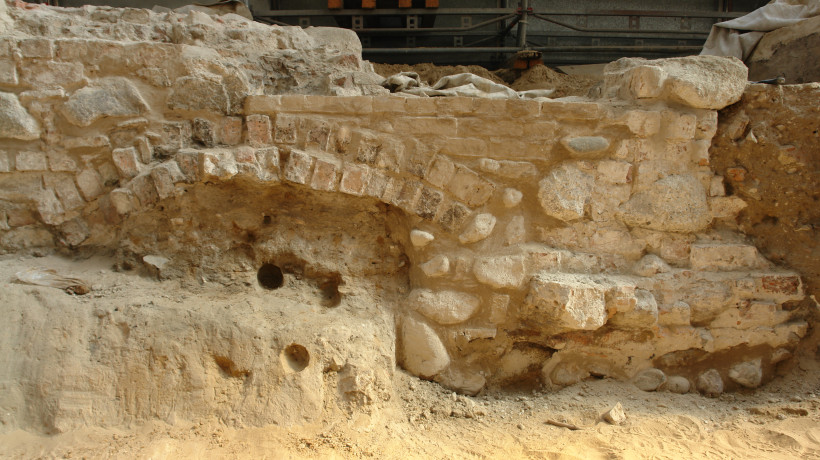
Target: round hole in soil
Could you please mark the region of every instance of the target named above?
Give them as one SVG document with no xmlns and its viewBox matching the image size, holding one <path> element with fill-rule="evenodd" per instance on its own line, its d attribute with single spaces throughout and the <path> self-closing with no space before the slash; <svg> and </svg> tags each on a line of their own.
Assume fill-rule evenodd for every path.
<svg viewBox="0 0 820 460">
<path fill-rule="evenodd" d="M 294 372 L 300 372 L 308 366 L 310 361 L 310 356 L 308 350 L 303 346 L 295 343 L 288 346 L 283 352 L 283 363 Z"/>
<path fill-rule="evenodd" d="M 259 268 L 257 275 L 257 280 L 262 287 L 266 289 L 273 290 L 282 287 L 284 280 L 282 271 L 278 266 L 271 264 L 264 264 Z"/>
</svg>

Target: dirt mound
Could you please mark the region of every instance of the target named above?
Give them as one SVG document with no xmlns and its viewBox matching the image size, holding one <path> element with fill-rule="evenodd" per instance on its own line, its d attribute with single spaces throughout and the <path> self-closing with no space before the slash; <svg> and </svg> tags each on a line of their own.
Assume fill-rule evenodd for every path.
<svg viewBox="0 0 820 460">
<path fill-rule="evenodd" d="M 593 77 L 584 75 L 569 75 L 561 73 L 543 65 L 538 65 L 524 71 L 515 79 L 511 86 L 514 90 L 519 91 L 542 89 L 556 89 L 551 97 L 580 96 L 586 96 L 588 92 L 599 80 Z"/>
<path fill-rule="evenodd" d="M 780 86 L 759 84 L 750 86 L 744 94 L 741 101 L 721 111 L 719 127 L 710 150 L 711 164 L 716 173 L 723 174 L 727 194 L 732 193 L 741 196 L 748 205 L 738 216 L 738 223 L 742 231 L 751 236 L 764 255 L 774 262 L 795 269 L 803 275 L 807 294 L 817 298 L 820 294 L 820 196 L 820 133 L 818 127 L 820 84 L 811 84 Z M 803 307 L 816 312 L 816 300 L 807 298 Z"/>
<path fill-rule="evenodd" d="M 435 84 L 441 77 L 463 73 L 471 73 L 490 80 L 494 82 L 507 85 L 504 81 L 492 72 L 483 67 L 475 65 L 463 66 L 439 66 L 429 63 L 425 63 L 413 65 L 403 64 L 374 64 L 374 70 L 381 76 L 386 77 L 401 72 L 409 71 L 418 73 L 422 80 L 431 85 Z"/>
</svg>

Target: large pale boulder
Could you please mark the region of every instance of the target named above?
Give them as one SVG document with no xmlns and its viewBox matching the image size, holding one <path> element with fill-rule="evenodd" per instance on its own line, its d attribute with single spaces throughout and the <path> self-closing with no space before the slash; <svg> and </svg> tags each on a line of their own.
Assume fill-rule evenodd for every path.
<svg viewBox="0 0 820 460">
<path fill-rule="evenodd" d="M 473 269 L 477 280 L 482 283 L 495 288 L 519 288 L 523 283 L 527 274 L 525 259 L 523 255 L 506 255 L 504 256 L 495 256 L 480 258 L 476 259 Z"/>
<path fill-rule="evenodd" d="M 571 164 L 565 163 L 550 172 L 547 176 L 539 182 L 538 200 L 546 214 L 566 222 L 576 220 L 584 216 L 586 203 L 590 200 L 594 180 L 592 176 L 581 171 Z"/>
<path fill-rule="evenodd" d="M 41 130 L 37 122 L 26 110 L 20 103 L 16 95 L 13 94 L 0 92 L 0 138 L 7 138 L 23 140 L 33 140 L 39 138 Z"/>
<path fill-rule="evenodd" d="M 549 329 L 566 330 L 595 330 L 603 326 L 607 318 L 605 296 L 607 287 L 588 276 L 582 275 L 549 273 L 543 272 L 534 276 L 531 282 L 529 292 L 525 300 L 525 307 L 524 316 L 526 320 Z"/>
<path fill-rule="evenodd" d="M 407 304 L 410 309 L 417 311 L 426 317 L 440 324 L 446 325 L 457 324 L 466 321 L 476 312 L 480 304 L 479 298 L 467 293 L 449 290 L 435 291 L 424 289 L 414 289 L 408 297 Z"/>
<path fill-rule="evenodd" d="M 444 370 L 450 364 L 450 359 L 446 349 L 441 340 L 432 328 L 420 321 L 406 316 L 401 323 L 401 337 L 402 343 L 401 358 L 403 367 L 410 372 L 421 377 L 428 378 L 432 377 Z"/>
<path fill-rule="evenodd" d="M 647 189 L 637 193 L 620 207 L 619 214 L 622 221 L 629 226 L 646 228 L 654 230 L 677 232 L 697 232 L 709 225 L 712 219 L 707 202 L 705 189 L 697 179 L 690 175 L 670 175 L 655 182 Z"/>
<path fill-rule="evenodd" d="M 81 89 L 72 94 L 63 107 L 62 112 L 66 119 L 74 125 L 86 127 L 103 118 L 110 117 L 129 117 L 138 116 L 147 111 L 149 107 L 135 86 L 125 78 L 117 77 L 112 77 L 99 80 L 96 84 Z"/>
<path fill-rule="evenodd" d="M 760 386 L 762 381 L 763 375 L 761 364 L 761 359 L 755 359 L 757 360 L 747 361 L 734 365 L 729 371 L 729 377 L 735 382 L 747 388 L 756 388 Z"/>
<path fill-rule="evenodd" d="M 638 99 L 659 99 L 699 109 L 720 109 L 739 101 L 747 83 L 748 70 L 741 60 L 734 58 L 702 55 L 653 60 L 648 60 L 641 58 L 623 58 L 607 65 L 604 70 L 606 95 Z"/>
<path fill-rule="evenodd" d="M 229 98 L 226 90 L 220 81 L 193 76 L 180 78 L 174 83 L 173 90 L 168 99 L 167 104 L 168 108 L 175 110 L 206 111 L 225 114 L 229 112 Z"/>
</svg>

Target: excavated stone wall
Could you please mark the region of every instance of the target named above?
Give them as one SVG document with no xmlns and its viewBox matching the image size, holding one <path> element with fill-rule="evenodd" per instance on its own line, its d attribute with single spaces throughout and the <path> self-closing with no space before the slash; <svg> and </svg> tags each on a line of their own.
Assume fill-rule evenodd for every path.
<svg viewBox="0 0 820 460">
<path fill-rule="evenodd" d="M 808 327 L 788 306 L 804 297 L 800 275 L 770 264 L 738 231 L 734 219 L 746 203 L 725 191 L 723 178 L 710 169 L 709 147 L 717 129 L 717 110 L 738 100 L 746 84 L 746 68 L 738 61 L 708 56 L 657 61 L 621 60 L 609 66 L 599 99 L 509 100 L 375 96 L 380 88 L 355 49 L 329 49 L 336 30 L 271 28 L 226 15 L 216 19 L 195 12 L 185 16 L 87 7 L 83 9 L 16 11 L 15 34 L 0 37 L 0 146 L 0 246 L 5 252 L 52 247 L 72 251 L 117 250 L 126 264 L 147 263 L 162 277 L 186 277 L 230 282 L 238 272 L 251 273 L 266 264 L 315 280 L 328 308 L 337 304 L 346 281 L 364 277 L 394 291 L 398 299 L 379 306 L 397 317 L 396 358 L 407 371 L 466 393 L 476 393 L 486 386 L 536 381 L 557 388 L 594 376 L 636 380 L 642 388 L 719 393 L 725 388 L 756 387 L 773 375 L 776 365 L 789 357 Z"/>
</svg>

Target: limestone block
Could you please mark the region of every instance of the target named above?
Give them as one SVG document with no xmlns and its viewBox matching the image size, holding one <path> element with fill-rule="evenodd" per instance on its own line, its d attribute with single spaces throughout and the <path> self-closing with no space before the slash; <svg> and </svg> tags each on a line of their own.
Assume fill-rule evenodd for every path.
<svg viewBox="0 0 820 460">
<path fill-rule="evenodd" d="M 715 196 L 708 199 L 709 210 L 712 217 L 716 219 L 735 219 L 740 212 L 749 205 L 741 198 L 735 195 L 730 196 Z"/>
<path fill-rule="evenodd" d="M 526 264 L 526 258 L 522 255 L 505 255 L 477 258 L 474 263 L 473 272 L 477 280 L 482 283 L 498 289 L 516 289 L 522 286 L 528 274 Z"/>
<path fill-rule="evenodd" d="M 713 271 L 729 271 L 746 269 L 761 268 L 763 260 L 754 246 L 743 244 L 711 243 L 699 243 L 691 245 L 690 254 L 690 261 L 692 268 L 696 270 Z"/>
<path fill-rule="evenodd" d="M 689 140 L 694 138 L 696 131 L 696 126 L 697 120 L 694 114 L 682 113 L 672 110 L 666 110 L 662 112 L 662 121 L 667 139 L 682 140 Z"/>
<path fill-rule="evenodd" d="M 204 159 L 204 154 L 197 150 L 189 149 L 182 149 L 175 154 L 175 159 L 181 171 L 185 175 L 185 180 L 189 183 L 197 182 L 200 178 L 201 172 L 201 160 Z"/>
<path fill-rule="evenodd" d="M 135 86 L 125 78 L 119 77 L 111 77 L 100 80 L 93 85 L 85 87 L 73 93 L 62 108 L 62 113 L 68 121 L 77 126 L 86 127 L 91 125 L 98 120 L 107 117 L 127 117 L 138 116 L 149 110 L 149 107 Z"/>
<path fill-rule="evenodd" d="M 119 215 L 126 215 L 138 209 L 139 209 L 139 201 L 130 189 L 123 188 L 119 188 L 111 191 L 109 195 L 111 204 Z"/>
<path fill-rule="evenodd" d="M 82 207 L 85 203 L 76 187 L 72 178 L 65 176 L 58 176 L 60 177 L 53 178 L 45 177 L 44 180 L 46 187 L 52 188 L 57 196 L 60 200 L 65 210 L 73 210 Z"/>
<path fill-rule="evenodd" d="M 47 164 L 47 158 L 45 153 L 40 151 L 19 151 L 15 156 L 16 169 L 19 171 L 44 171 L 48 169 Z"/>
<path fill-rule="evenodd" d="M 9 153 L 3 150 L 0 150 L 0 173 L 6 173 L 11 172 L 14 168 L 13 164 L 10 160 Z"/>
<path fill-rule="evenodd" d="M 306 139 L 305 137 L 305 147 L 314 147 L 324 151 L 328 150 L 329 145 L 330 145 L 331 131 L 330 125 L 326 122 L 314 122 L 308 124 Z"/>
<path fill-rule="evenodd" d="M 710 327 L 721 328 L 734 328 L 746 330 L 758 327 L 768 327 L 783 323 L 789 320 L 790 313 L 781 309 L 778 304 L 772 302 L 752 300 L 747 302 L 740 303 L 738 307 L 730 308 L 720 314 L 710 323 Z"/>
<path fill-rule="evenodd" d="M 0 84 L 11 86 L 17 86 L 19 83 L 18 75 L 17 71 L 16 62 L 12 60 L 6 59 L 0 59 Z"/>
<path fill-rule="evenodd" d="M 243 176 L 261 180 L 267 176 L 267 172 L 263 172 L 260 168 L 257 162 L 257 157 L 255 149 L 249 146 L 238 146 L 233 151 L 234 160 L 237 168 L 237 174 Z"/>
<path fill-rule="evenodd" d="M 482 178 L 475 172 L 463 166 L 458 166 L 453 177 L 446 186 L 447 190 L 454 196 L 461 201 L 472 207 L 483 205 L 487 202 L 494 191 L 495 187 L 492 183 Z"/>
<path fill-rule="evenodd" d="M 474 315 L 480 306 L 480 299 L 470 294 L 451 290 L 435 291 L 424 289 L 414 289 L 409 295 L 407 301 L 408 308 L 418 312 L 439 324 L 448 325 L 462 323 Z"/>
<path fill-rule="evenodd" d="M 153 149 L 151 144 L 149 140 L 145 137 L 138 137 L 134 142 L 134 146 L 137 150 L 138 155 L 140 160 L 143 164 L 147 164 L 151 162 L 153 155 Z"/>
<path fill-rule="evenodd" d="M 425 176 L 425 180 L 437 187 L 442 188 L 448 185 L 455 173 L 456 165 L 446 157 L 442 156 L 438 156 L 431 165 L 430 169 Z"/>
<path fill-rule="evenodd" d="M 403 117 L 398 119 L 396 123 L 396 131 L 423 136 L 450 136 L 457 132 L 461 133 L 461 130 L 457 131 L 457 122 L 456 118 L 450 117 L 421 117 L 415 116 L 413 117 Z"/>
<path fill-rule="evenodd" d="M 32 117 L 20 103 L 16 95 L 9 93 L 0 92 L 0 138 L 6 138 L 22 140 L 33 140 L 40 137 L 41 130 L 39 125 L 36 120 Z"/>
<path fill-rule="evenodd" d="M 658 309 L 658 325 L 669 327 L 688 326 L 691 324 L 691 309 L 688 303 L 677 301 L 670 305 L 661 305 Z"/>
<path fill-rule="evenodd" d="M 339 189 L 341 192 L 357 196 L 361 196 L 366 188 L 370 169 L 352 164 L 344 164 L 342 171 L 342 177 Z"/>
<path fill-rule="evenodd" d="M 635 386 L 644 391 L 654 391 L 658 389 L 667 382 L 667 378 L 665 374 L 662 370 L 654 368 L 649 368 L 638 373 L 633 379 Z"/>
<path fill-rule="evenodd" d="M 723 393 L 724 387 L 723 380 L 719 372 L 715 369 L 710 369 L 698 375 L 697 382 L 697 390 L 707 396 L 712 397 L 716 397 Z"/>
<path fill-rule="evenodd" d="M 779 302 L 785 302 L 795 300 L 801 300 L 804 296 L 802 282 L 800 276 L 794 273 L 786 272 L 784 273 L 773 273 L 765 274 L 755 279 L 755 297 L 759 299 L 770 299 Z"/>
<path fill-rule="evenodd" d="M 581 171 L 576 167 L 565 162 L 539 182 L 538 198 L 541 205 L 546 214 L 566 222 L 572 221 L 583 217 L 585 213 L 585 207 L 590 199 L 594 180 L 592 176 Z"/>
<path fill-rule="evenodd" d="M 57 197 L 54 191 L 50 189 L 47 189 L 42 191 L 36 199 L 36 207 L 42 221 L 49 225 L 57 225 L 63 222 L 63 216 L 65 211 L 60 201 Z"/>
<path fill-rule="evenodd" d="M 649 277 L 659 273 L 668 273 L 672 268 L 661 258 L 653 254 L 647 254 L 633 266 L 633 272 L 638 275 Z"/>
<path fill-rule="evenodd" d="M 185 180 L 185 176 L 180 169 L 176 161 L 169 160 L 153 168 L 150 173 L 154 183 L 159 199 L 164 199 L 173 195 L 175 190 L 175 184 Z"/>
<path fill-rule="evenodd" d="M 80 218 L 76 218 L 64 223 L 59 227 L 63 242 L 70 246 L 78 246 L 90 236 L 90 232 L 88 226 L 84 220 Z"/>
<path fill-rule="evenodd" d="M 635 303 L 634 308 L 628 311 L 621 312 L 617 313 L 610 319 L 608 323 L 614 326 L 622 328 L 641 328 L 646 329 L 651 328 L 658 324 L 659 318 L 658 306 L 655 298 L 651 292 L 641 289 L 636 289 L 634 293 Z"/>
<path fill-rule="evenodd" d="M 524 319 L 531 323 L 550 329 L 556 328 L 560 330 L 596 330 L 605 324 L 607 318 L 605 298 L 606 288 L 587 276 L 570 274 L 562 274 L 541 272 L 533 277 L 525 303 Z"/>
<path fill-rule="evenodd" d="M 446 231 L 453 233 L 462 228 L 472 213 L 470 209 L 458 202 L 453 201 L 442 204 L 442 210 L 436 220 Z"/>
<path fill-rule="evenodd" d="M 482 390 L 486 384 L 486 378 L 481 374 L 465 372 L 451 367 L 435 379 L 442 385 L 459 393 L 473 396 L 478 394 Z M 474 413 L 473 404 L 472 402 L 467 413 Z"/>
<path fill-rule="evenodd" d="M 735 382 L 747 388 L 756 388 L 760 386 L 762 381 L 763 375 L 761 364 L 761 359 L 755 359 L 757 360 L 748 361 L 737 364 L 730 368 L 728 374 L 729 378 Z"/>
<path fill-rule="evenodd" d="M 136 70 L 136 75 L 143 79 L 150 85 L 160 88 L 166 88 L 171 86 L 171 81 L 166 70 L 161 68 L 153 67 L 143 67 Z"/>
<path fill-rule="evenodd" d="M 632 180 L 632 173 L 633 165 L 629 162 L 614 160 L 602 160 L 597 165 L 597 176 L 601 181 L 612 184 L 629 184 Z"/>
<path fill-rule="evenodd" d="M 482 171 L 498 175 L 507 178 L 514 179 L 518 179 L 537 176 L 538 170 L 534 163 L 523 161 L 497 160 L 489 158 L 484 158 L 479 161 L 479 167 Z"/>
<path fill-rule="evenodd" d="M 596 102 L 591 102 L 584 100 L 572 100 L 569 98 L 563 98 L 560 100 L 546 100 L 541 102 L 541 111 L 542 115 L 546 115 L 553 116 L 559 119 L 576 120 L 589 120 L 598 119 L 601 115 L 602 109 L 602 105 Z"/>
<path fill-rule="evenodd" d="M 279 149 L 275 147 L 268 147 L 256 150 L 257 163 L 261 169 L 262 175 L 259 180 L 270 181 L 278 181 L 280 176 L 280 158 Z"/>
<path fill-rule="evenodd" d="M 139 201 L 141 207 L 146 207 L 157 202 L 158 198 L 157 192 L 151 176 L 149 172 L 143 172 L 129 182 L 126 188 L 132 191 L 133 193 Z"/>
<path fill-rule="evenodd" d="M 83 67 L 81 63 L 75 62 L 38 61 L 40 62 L 33 62 L 21 67 L 21 71 L 20 80 L 30 87 L 37 88 L 44 88 L 67 87 L 76 85 L 82 83 L 84 78 Z"/>
<path fill-rule="evenodd" d="M 242 117 L 225 117 L 222 121 L 220 135 L 220 142 L 227 145 L 236 145 L 242 142 Z"/>
<path fill-rule="evenodd" d="M 352 149 L 355 153 L 356 161 L 372 166 L 375 165 L 377 158 L 382 147 L 382 140 L 374 135 L 369 133 L 358 132 L 354 132 L 351 137 L 351 145 Z"/>
<path fill-rule="evenodd" d="M 610 145 L 609 139 L 599 136 L 584 136 L 580 137 L 566 137 L 561 140 L 562 145 L 570 152 L 571 156 L 579 158 L 594 158 L 606 151 Z"/>
<path fill-rule="evenodd" d="M 512 188 L 508 188 L 504 190 L 502 197 L 502 202 L 506 208 L 513 208 L 519 205 L 523 197 L 523 193 L 516 189 Z"/>
<path fill-rule="evenodd" d="M 446 275 L 450 270 L 450 266 L 449 259 L 444 255 L 440 254 L 433 257 L 433 258 L 419 266 L 423 273 L 428 277 L 440 277 Z"/>
<path fill-rule="evenodd" d="M 526 241 L 527 235 L 527 227 L 525 218 L 521 215 L 517 215 L 512 217 L 507 224 L 505 231 L 505 245 L 514 245 Z"/>
<path fill-rule="evenodd" d="M 410 240 L 413 246 L 417 248 L 420 248 L 425 246 L 434 240 L 436 238 L 431 233 L 421 230 L 417 229 L 413 229 L 410 233 Z"/>
<path fill-rule="evenodd" d="M 712 197 L 721 197 L 725 196 L 725 191 L 724 180 L 723 176 L 714 176 L 710 179 L 709 196 Z M 710 204 L 710 210 L 712 207 Z"/>
<path fill-rule="evenodd" d="M 229 104 L 228 95 L 224 86 L 218 81 L 195 76 L 187 76 L 179 78 L 175 81 L 173 87 L 166 104 L 170 110 L 206 111 L 223 114 L 229 114 Z"/>
<path fill-rule="evenodd" d="M 86 168 L 77 175 L 76 181 L 79 189 L 83 196 L 87 201 L 91 201 L 102 194 L 104 191 L 104 187 L 102 178 L 98 172 L 91 168 Z"/>
<path fill-rule="evenodd" d="M 234 177 L 239 171 L 237 167 L 234 155 L 228 151 L 215 150 L 205 152 L 200 160 L 201 174 L 202 179 L 208 181 L 215 181 L 215 182 L 228 180 Z"/>
<path fill-rule="evenodd" d="M 29 38 L 18 40 L 17 43 L 18 48 L 24 58 L 36 58 L 51 59 L 54 55 L 53 43 L 50 39 L 39 37 Z"/>
<path fill-rule="evenodd" d="M 720 279 L 711 280 L 707 279 L 704 279 L 677 287 L 681 297 L 678 299 L 684 301 L 690 305 L 691 324 L 699 325 L 706 324 L 710 322 L 721 313 L 733 305 L 735 299 L 731 281 Z"/>
<path fill-rule="evenodd" d="M 719 110 L 739 100 L 746 86 L 748 70 L 739 59 L 701 55 L 657 60 L 648 60 L 640 58 L 623 58 L 607 65 L 604 71 L 605 79 L 605 94 L 621 93 L 639 99 L 651 99 L 658 98 L 695 108 Z"/>
<path fill-rule="evenodd" d="M 695 139 L 711 141 L 717 131 L 718 125 L 718 115 L 717 111 L 708 111 L 701 114 L 697 121 L 695 135 Z"/>
<path fill-rule="evenodd" d="M 466 229 L 459 236 L 459 241 L 463 244 L 469 244 L 477 242 L 487 238 L 493 231 L 497 221 L 496 217 L 488 213 L 485 213 L 477 215 Z"/>
<path fill-rule="evenodd" d="M 419 181 L 403 179 L 397 179 L 397 181 L 400 186 L 391 203 L 403 210 L 412 213 L 416 211 L 423 186 Z"/>
<path fill-rule="evenodd" d="M 339 166 L 333 162 L 328 161 L 321 159 L 316 159 L 312 179 L 311 177 L 310 187 L 316 190 L 327 191 L 333 191 L 337 188 L 338 178 Z"/>
<path fill-rule="evenodd" d="M 505 294 L 493 293 L 489 298 L 489 309 L 490 313 L 489 318 L 490 322 L 494 324 L 503 324 L 507 319 L 507 313 L 510 300 L 510 296 Z"/>
<path fill-rule="evenodd" d="M 655 182 L 646 189 L 633 195 L 619 210 L 619 216 L 624 223 L 630 226 L 640 227 L 663 231 L 678 232 L 697 232 L 707 227 L 713 218 L 709 211 L 704 188 L 696 178 L 690 175 L 671 175 Z"/>
<path fill-rule="evenodd" d="M 206 147 L 213 147 L 216 143 L 216 138 L 213 124 L 210 120 L 202 118 L 194 118 L 192 124 L 192 140 L 197 144 Z"/>
<path fill-rule="evenodd" d="M 633 110 L 626 113 L 624 117 L 624 122 L 630 131 L 638 137 L 649 137 L 655 134 L 660 130 L 661 122 L 661 116 L 660 112 L 655 111 Z"/>
<path fill-rule="evenodd" d="M 64 139 L 62 146 L 69 150 L 94 149 L 98 149 L 110 147 L 110 140 L 107 136 L 101 135 L 94 135 L 90 136 Z"/>
<path fill-rule="evenodd" d="M 436 215 L 441 204 L 444 200 L 444 196 L 443 192 L 422 185 L 420 194 L 415 207 L 415 214 L 427 220 L 433 220 Z"/>
<path fill-rule="evenodd" d="M 128 148 L 114 149 L 112 152 L 112 160 L 120 175 L 124 178 L 130 179 L 138 175 L 142 169 L 138 159 L 136 150 L 133 146 Z"/>
<path fill-rule="evenodd" d="M 668 75 L 662 68 L 647 65 L 635 68 L 631 73 L 631 78 L 628 83 L 631 91 L 635 98 L 639 99 L 654 98 L 659 98 L 662 94 L 664 85 Z"/>
<path fill-rule="evenodd" d="M 430 378 L 442 372 L 450 363 L 450 357 L 441 340 L 433 329 L 425 323 L 409 317 L 404 317 L 401 322 L 401 363 L 405 369 L 414 374 L 424 378 Z"/>
<path fill-rule="evenodd" d="M 8 226 L 12 228 L 28 226 L 36 224 L 37 220 L 32 211 L 28 209 L 9 209 L 5 211 Z"/>
</svg>

